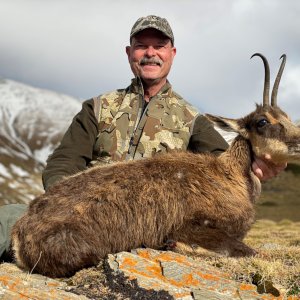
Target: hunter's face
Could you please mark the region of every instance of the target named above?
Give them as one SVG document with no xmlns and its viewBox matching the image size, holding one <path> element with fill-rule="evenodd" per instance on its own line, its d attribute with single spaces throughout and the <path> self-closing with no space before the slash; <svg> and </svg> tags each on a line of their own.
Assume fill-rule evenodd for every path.
<svg viewBox="0 0 300 300">
<path fill-rule="evenodd" d="M 170 39 L 168 38 L 159 31 L 154 29 L 146 29 L 136 34 L 132 39 L 131 46 L 126 47 L 126 50 L 131 68 L 135 76 L 139 76 L 144 82 L 148 83 L 162 81 L 166 81 L 167 75 L 168 75 L 172 65 L 174 57 L 176 54 L 176 48 L 172 46 Z"/>
</svg>

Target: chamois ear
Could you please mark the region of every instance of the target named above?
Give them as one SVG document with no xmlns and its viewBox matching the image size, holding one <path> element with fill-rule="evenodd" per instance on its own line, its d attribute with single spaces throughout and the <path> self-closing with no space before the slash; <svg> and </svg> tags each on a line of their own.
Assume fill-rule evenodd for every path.
<svg viewBox="0 0 300 300">
<path fill-rule="evenodd" d="M 223 130 L 232 132 L 233 131 L 239 133 L 241 129 L 238 123 L 238 120 L 234 119 L 226 118 L 209 114 L 205 114 L 206 117 L 218 127 Z"/>
<path fill-rule="evenodd" d="M 235 132 L 239 134 L 245 138 L 245 139 L 249 139 L 249 134 L 245 127 L 244 120 L 242 119 L 232 119 L 208 114 L 204 114 L 212 123 L 221 129 L 228 132 Z"/>
</svg>

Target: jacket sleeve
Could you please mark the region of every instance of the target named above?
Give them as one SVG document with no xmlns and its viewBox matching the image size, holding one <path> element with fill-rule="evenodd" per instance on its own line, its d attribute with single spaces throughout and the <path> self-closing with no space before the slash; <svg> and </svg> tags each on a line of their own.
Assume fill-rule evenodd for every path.
<svg viewBox="0 0 300 300">
<path fill-rule="evenodd" d="M 66 176 L 74 174 L 85 169 L 90 161 L 92 160 L 93 150 L 98 131 L 98 125 L 93 108 L 93 98 L 84 102 L 81 110 L 73 119 L 71 124 L 64 135 L 59 146 L 54 151 L 47 159 L 47 163 L 42 175 L 44 189 L 47 190 L 52 184 Z"/>
<path fill-rule="evenodd" d="M 198 115 L 195 121 L 191 137 L 188 146 L 188 150 L 194 152 L 210 152 L 219 155 L 227 149 L 229 145 L 219 133 L 215 130 L 213 125 L 206 117 L 202 115 Z"/>
</svg>

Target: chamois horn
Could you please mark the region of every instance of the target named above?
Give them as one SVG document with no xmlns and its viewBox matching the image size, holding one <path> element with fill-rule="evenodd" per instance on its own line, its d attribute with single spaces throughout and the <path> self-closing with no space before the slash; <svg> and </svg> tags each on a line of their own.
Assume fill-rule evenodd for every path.
<svg viewBox="0 0 300 300">
<path fill-rule="evenodd" d="M 263 55 L 259 53 L 256 53 L 251 56 L 252 59 L 254 56 L 258 56 L 263 60 L 265 71 L 264 89 L 263 94 L 263 107 L 265 107 L 269 106 L 269 99 L 270 81 L 270 70 L 269 65 L 267 60 Z"/>
<path fill-rule="evenodd" d="M 284 54 L 279 58 L 283 60 L 282 61 L 276 78 L 274 84 L 272 91 L 271 98 L 271 106 L 277 106 L 277 94 L 279 85 L 283 71 L 285 66 L 286 60 L 286 54 Z"/>
</svg>

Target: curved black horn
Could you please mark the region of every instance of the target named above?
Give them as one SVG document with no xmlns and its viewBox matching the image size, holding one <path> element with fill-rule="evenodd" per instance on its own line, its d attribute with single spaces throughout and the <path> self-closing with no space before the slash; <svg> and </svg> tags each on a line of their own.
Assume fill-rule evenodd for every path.
<svg viewBox="0 0 300 300">
<path fill-rule="evenodd" d="M 267 60 L 263 55 L 259 53 L 256 53 L 251 56 L 252 59 L 254 56 L 258 56 L 263 60 L 265 71 L 264 89 L 263 94 L 263 106 L 265 107 L 269 106 L 269 99 L 270 81 L 270 70 L 269 65 Z"/>
<path fill-rule="evenodd" d="M 283 71 L 285 66 L 286 60 L 286 54 L 284 54 L 279 58 L 283 60 L 282 61 L 273 87 L 271 97 L 271 106 L 277 106 L 277 94 L 279 85 Z"/>
</svg>

